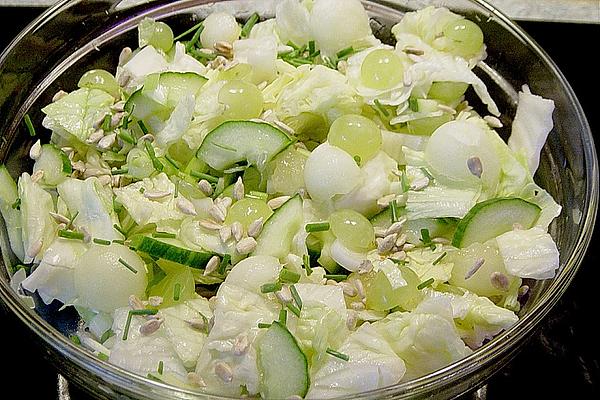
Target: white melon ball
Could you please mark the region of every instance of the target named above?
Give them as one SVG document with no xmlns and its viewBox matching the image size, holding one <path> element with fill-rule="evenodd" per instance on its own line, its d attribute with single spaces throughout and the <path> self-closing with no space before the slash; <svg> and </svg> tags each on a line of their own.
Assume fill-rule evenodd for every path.
<svg viewBox="0 0 600 400">
<path fill-rule="evenodd" d="M 321 51 L 321 53 L 330 56 L 334 55 L 339 51 L 352 45 L 353 42 L 372 34 L 370 27 L 368 16 L 360 1 L 356 0 L 316 0 L 313 6 L 310 17 L 310 24 L 312 35 Z"/>
<path fill-rule="evenodd" d="M 446 123 L 437 129 L 432 135 L 425 148 L 425 155 L 426 159 L 433 169 L 433 173 L 438 177 L 446 178 L 454 182 L 461 182 L 474 187 L 481 182 L 486 187 L 493 187 L 499 179 L 500 171 L 500 161 L 494 149 L 494 145 L 486 131 L 484 126 L 474 122 L 460 120 Z"/>
<path fill-rule="evenodd" d="M 74 265 L 74 284 L 78 299 L 77 304 L 98 311 L 112 313 L 115 309 L 126 306 L 130 295 L 135 295 L 143 298 L 147 284 L 147 276 L 144 262 L 137 254 L 125 246 L 117 244 L 113 244 L 109 246 L 99 245 L 93 245 L 77 259 Z M 119 259 L 123 261 L 133 269 L 127 268 Z"/>
<path fill-rule="evenodd" d="M 327 143 L 323 143 L 314 149 L 305 164 L 304 171 L 304 179 L 306 188 L 311 197 L 315 200 L 322 202 L 330 200 L 336 195 L 349 193 L 362 182 L 362 178 L 361 171 L 353 158 L 348 153 L 341 149 Z"/>
<path fill-rule="evenodd" d="M 213 49 L 215 44 L 222 41 L 225 42 L 232 43 L 239 38 L 241 32 L 241 28 L 233 15 L 221 12 L 217 12 L 209 15 L 204 21 L 204 28 L 200 36 L 200 40 L 204 48 Z"/>
</svg>

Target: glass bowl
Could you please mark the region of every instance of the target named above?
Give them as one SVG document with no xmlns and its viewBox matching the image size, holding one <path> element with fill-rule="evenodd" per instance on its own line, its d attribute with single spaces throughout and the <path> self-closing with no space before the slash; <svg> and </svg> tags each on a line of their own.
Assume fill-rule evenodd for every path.
<svg viewBox="0 0 600 400">
<path fill-rule="evenodd" d="M 506 137 L 516 110 L 517 90 L 527 83 L 535 94 L 555 100 L 554 127 L 543 150 L 540 168 L 535 178 L 563 207 L 563 212 L 549 228 L 560 250 L 560 272 L 554 279 L 537 282 L 533 287 L 528 301 L 521 311 L 519 322 L 467 357 L 444 368 L 421 378 L 378 390 L 354 395 L 354 399 L 395 398 L 453 398 L 482 384 L 513 357 L 565 291 L 581 263 L 592 234 L 597 208 L 599 179 L 597 160 L 591 132 L 578 100 L 558 68 L 530 37 L 498 10 L 483 1 L 374 0 L 363 2 L 370 16 L 374 33 L 384 41 L 391 37 L 390 28 L 405 12 L 433 4 L 447 7 L 478 23 L 486 37 L 488 57 L 476 70 L 498 103 L 505 128 L 499 132 Z M 0 159 L 14 176 L 32 168 L 27 151 L 34 142 L 23 125 L 23 116 L 28 113 L 39 127 L 42 117 L 40 110 L 59 89 L 73 90 L 81 74 L 91 68 L 114 69 L 121 47 L 136 47 L 136 24 L 146 16 L 167 21 L 177 33 L 217 7 L 226 6 L 242 19 L 257 11 L 264 17 L 273 16 L 275 0 L 245 1 L 222 1 L 192 0 L 141 2 L 112 0 L 94 1 L 62 0 L 48 10 L 20 33 L 0 56 Z M 4 266 L 0 266 L 0 297 L 6 310 L 15 315 L 32 335 L 42 352 L 67 379 L 98 398 L 187 399 L 220 399 L 225 398 L 175 388 L 126 371 L 102 361 L 73 344 L 67 336 L 77 328 L 76 313 L 38 302 L 37 310 L 29 309 L 10 286 L 10 277 L 6 267 L 15 259 L 8 249 L 5 227 L 0 225 L 0 244 Z"/>
</svg>

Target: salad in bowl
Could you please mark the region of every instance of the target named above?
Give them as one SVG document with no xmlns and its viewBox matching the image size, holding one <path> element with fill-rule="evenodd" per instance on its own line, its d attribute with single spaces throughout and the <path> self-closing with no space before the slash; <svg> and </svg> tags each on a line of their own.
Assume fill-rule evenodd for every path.
<svg viewBox="0 0 600 400">
<path fill-rule="evenodd" d="M 76 310 L 81 320 L 72 341 L 106 362 L 163 383 L 209 394 L 280 399 L 344 397 L 416 379 L 464 358 L 518 321 L 517 313 L 527 299 L 530 282 L 553 278 L 559 268 L 559 251 L 548 229 L 562 208 L 533 178 L 540 163 L 540 152 L 553 125 L 554 103 L 522 87 L 507 142 L 496 131 L 504 126 L 500 108 L 474 69 L 486 58 L 485 36 L 475 22 L 438 6 L 407 13 L 392 29 L 393 44 L 376 38 L 363 5 L 357 0 L 278 1 L 274 18 L 261 19 L 257 13 L 240 22 L 225 8 L 216 10 L 184 32 L 176 32 L 164 22 L 146 18 L 138 24 L 138 49 L 124 48 L 113 71 L 93 69 L 82 75 L 76 88 L 62 88 L 41 111 L 45 115 L 40 127 L 25 117 L 31 135 L 43 137 L 28 150 L 34 168 L 14 179 L 3 165 L 0 169 L 0 208 L 13 252 L 20 262 L 12 266 L 12 284 L 25 301 L 59 302 Z"/>
</svg>

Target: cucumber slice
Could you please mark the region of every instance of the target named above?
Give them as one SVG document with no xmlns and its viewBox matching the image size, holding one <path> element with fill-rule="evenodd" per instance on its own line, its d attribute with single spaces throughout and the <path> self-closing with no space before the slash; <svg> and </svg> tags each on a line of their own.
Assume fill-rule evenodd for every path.
<svg viewBox="0 0 600 400">
<path fill-rule="evenodd" d="M 160 74 L 158 86 L 157 90 L 161 91 L 161 95 L 164 95 L 166 101 L 162 104 L 166 104 L 169 107 L 175 107 L 181 98 L 187 95 L 192 95 L 196 96 L 207 81 L 206 78 L 198 74 L 191 72 L 187 72 L 183 73 L 179 72 L 165 72 Z"/>
<path fill-rule="evenodd" d="M 277 258 L 285 258 L 290 252 L 293 238 L 302 226 L 303 222 L 303 209 L 302 200 L 298 194 L 290 199 L 274 212 L 272 216 L 265 222 L 263 229 L 257 240 L 257 245 L 252 255 L 266 255 L 273 256 Z"/>
<path fill-rule="evenodd" d="M 59 148 L 52 144 L 44 144 L 42 148 L 40 156 L 36 161 L 33 168 L 34 173 L 42 169 L 43 173 L 41 183 L 46 186 L 54 187 L 63 182 L 72 172 L 72 165 L 67 155 Z"/>
<path fill-rule="evenodd" d="M 24 251 L 22 237 L 22 229 L 21 214 L 19 210 L 13 207 L 18 197 L 17 185 L 5 166 L 0 164 L 0 211 L 5 222 L 6 227 L 9 239 L 10 247 L 17 258 L 22 261 L 24 257 Z"/>
<path fill-rule="evenodd" d="M 261 170 L 265 167 L 266 163 L 292 143 L 289 137 L 283 132 L 267 123 L 248 121 L 227 121 L 220 125 L 209 133 L 198 150 L 197 157 L 207 163 L 210 167 L 221 171 L 239 162 L 245 161 Z"/>
<path fill-rule="evenodd" d="M 165 120 L 170 116 L 171 109 L 143 94 L 143 88 L 133 93 L 126 102 L 125 109 L 134 119 L 146 121 L 151 117 L 155 117 L 161 120 Z"/>
<path fill-rule="evenodd" d="M 426 228 L 429 232 L 431 237 L 443 237 L 452 240 L 458 220 L 454 218 L 419 218 L 421 219 L 409 220 L 403 225 L 403 231 L 407 236 L 407 241 L 410 243 L 418 243 L 421 238 L 421 231 Z M 373 227 L 387 229 L 391 224 L 391 212 L 390 208 L 386 208 L 381 212 L 370 219 Z M 399 219 L 401 219 L 404 212 L 399 210 Z"/>
<path fill-rule="evenodd" d="M 177 240 L 169 239 L 158 239 L 142 235 L 138 235 L 131 238 L 130 248 L 139 252 L 145 253 L 153 257 L 167 260 L 194 268 L 202 269 L 214 254 L 209 252 L 201 252 L 184 248 L 182 243 Z"/>
<path fill-rule="evenodd" d="M 487 241 L 513 229 L 513 224 L 520 224 L 523 229 L 529 229 L 535 224 L 541 212 L 541 208 L 535 204 L 531 203 L 520 198 L 493 198 L 477 204 L 472 208 L 458 224 L 452 240 L 452 245 L 459 248 L 466 247 L 475 242 L 482 243 Z"/>
<path fill-rule="evenodd" d="M 310 383 L 307 358 L 300 348 L 297 341 L 287 328 L 275 320 L 260 340 L 257 347 L 257 358 L 260 375 L 259 388 L 262 399 L 287 399 L 296 396 L 305 397 Z"/>
</svg>

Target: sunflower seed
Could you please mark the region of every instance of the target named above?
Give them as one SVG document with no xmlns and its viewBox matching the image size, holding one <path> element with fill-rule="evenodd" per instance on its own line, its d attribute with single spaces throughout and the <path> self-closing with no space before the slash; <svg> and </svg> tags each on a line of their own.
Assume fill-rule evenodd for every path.
<svg viewBox="0 0 600 400">
<path fill-rule="evenodd" d="M 369 272 L 373 269 L 373 265 L 371 261 L 369 260 L 363 260 L 359 265 L 358 270 L 359 274 L 364 274 Z"/>
<path fill-rule="evenodd" d="M 107 150 L 111 148 L 115 143 L 116 139 L 116 135 L 117 134 L 113 133 L 106 136 L 105 136 L 98 141 L 97 147 L 102 150 Z"/>
<path fill-rule="evenodd" d="M 436 237 L 432 239 L 432 242 L 437 244 L 448 245 L 450 244 L 450 240 L 446 238 L 442 237 Z"/>
<path fill-rule="evenodd" d="M 118 112 L 114 114 L 113 114 L 110 121 L 110 127 L 114 127 L 120 124 L 121 120 L 123 119 L 124 113 L 125 112 Z"/>
<path fill-rule="evenodd" d="M 203 318 L 195 318 L 193 319 L 185 320 L 186 323 L 193 329 L 199 331 L 206 332 L 207 328 L 207 321 Z"/>
<path fill-rule="evenodd" d="M 471 174 L 477 177 L 477 178 L 481 178 L 483 170 L 483 166 L 480 158 L 475 156 L 471 157 L 467 160 L 467 166 Z"/>
<path fill-rule="evenodd" d="M 457 113 L 455 109 L 449 106 L 442 104 L 438 104 L 437 107 L 439 110 L 444 112 L 448 114 L 454 115 Z"/>
<path fill-rule="evenodd" d="M 425 188 L 429 185 L 430 181 L 428 177 L 424 176 L 414 180 L 410 185 L 410 190 L 417 191 L 421 190 Z"/>
<path fill-rule="evenodd" d="M 207 263 L 203 274 L 205 276 L 209 275 L 216 271 L 219 266 L 220 262 L 220 258 L 217 256 L 212 256 Z"/>
<path fill-rule="evenodd" d="M 489 115 L 484 117 L 483 118 L 487 123 L 490 127 L 495 128 L 501 128 L 503 127 L 503 123 L 496 117 Z"/>
<path fill-rule="evenodd" d="M 206 387 L 206 383 L 205 382 L 201 376 L 194 372 L 189 372 L 187 375 L 187 379 L 190 384 L 194 386 L 201 387 Z"/>
<path fill-rule="evenodd" d="M 110 175 L 101 175 L 97 177 L 101 185 L 106 186 L 111 184 L 112 182 L 112 176 Z"/>
<path fill-rule="evenodd" d="M 129 47 L 124 47 L 120 53 L 119 55 L 118 62 L 118 66 L 122 66 L 126 64 L 129 60 L 131 57 L 132 53 L 132 49 Z"/>
<path fill-rule="evenodd" d="M 41 250 L 43 246 L 43 242 L 40 240 L 38 240 L 31 243 L 27 250 L 27 255 L 32 259 L 36 257 Z"/>
<path fill-rule="evenodd" d="M 279 196 L 268 201 L 267 204 L 272 210 L 274 210 L 280 207 L 292 197 L 290 196 Z"/>
<path fill-rule="evenodd" d="M 189 200 L 184 197 L 181 196 L 177 198 L 176 203 L 177 208 L 185 215 L 196 216 L 197 214 L 193 203 Z"/>
<path fill-rule="evenodd" d="M 374 231 L 376 239 L 377 238 L 382 238 L 388 235 L 386 235 L 387 230 L 384 228 L 378 227 L 374 227 Z"/>
<path fill-rule="evenodd" d="M 385 254 L 389 252 L 394 247 L 397 236 L 396 234 L 392 234 L 390 235 L 389 235 L 384 238 L 378 238 L 376 239 L 377 245 L 377 250 L 378 254 Z"/>
<path fill-rule="evenodd" d="M 228 383 L 232 382 L 233 378 L 233 371 L 231 367 L 226 363 L 222 361 L 219 361 L 215 363 L 214 369 L 215 373 L 223 382 Z"/>
<path fill-rule="evenodd" d="M 223 225 L 213 222 L 215 221 L 205 220 L 201 220 L 199 223 L 200 226 L 206 229 L 211 230 L 216 230 L 216 231 L 220 230 L 223 226 Z"/>
<path fill-rule="evenodd" d="M 233 47 L 231 43 L 224 41 L 218 41 L 213 46 L 215 50 L 216 51 L 224 56 L 228 58 L 231 58 L 233 54 Z M 227 61 L 226 59 L 225 62 L 220 65 L 226 65 Z"/>
<path fill-rule="evenodd" d="M 60 214 L 52 212 L 49 212 L 50 215 L 56 222 L 61 223 L 68 224 L 70 223 L 70 219 Z"/>
<path fill-rule="evenodd" d="M 44 170 L 40 170 L 42 169 L 35 171 L 31 176 L 31 180 L 33 183 L 37 183 L 38 182 L 43 178 L 44 174 Z"/>
<path fill-rule="evenodd" d="M 122 100 L 110 106 L 110 109 L 117 112 L 122 112 L 124 111 L 126 102 Z"/>
<path fill-rule="evenodd" d="M 257 243 L 255 239 L 251 237 L 246 237 L 238 242 L 236 245 L 236 251 L 241 254 L 248 254 L 253 251 L 256 247 Z"/>
<path fill-rule="evenodd" d="M 118 78 L 117 77 L 117 82 L 120 87 L 125 87 L 130 81 L 132 77 L 126 70 L 122 70 L 122 71 Z"/>
<path fill-rule="evenodd" d="M 149 133 L 142 136 L 138 139 L 138 142 L 148 141 L 149 142 L 154 142 L 154 136 L 151 134 Z"/>
<path fill-rule="evenodd" d="M 145 336 L 150 335 L 155 332 L 159 329 L 163 322 L 163 319 L 159 318 L 155 319 L 151 319 L 145 322 L 140 326 L 139 331 L 141 335 Z"/>
<path fill-rule="evenodd" d="M 274 119 L 272 122 L 272 123 L 285 132 L 291 135 L 295 135 L 296 134 L 293 128 L 292 128 L 278 119 Z"/>
<path fill-rule="evenodd" d="M 385 236 L 386 236 L 399 233 L 402 229 L 403 226 L 407 220 L 408 219 L 404 218 L 394 223 L 385 231 Z"/>
<path fill-rule="evenodd" d="M 407 239 L 407 235 L 404 233 L 400 235 L 399 235 L 395 243 L 396 246 L 400 248 L 402 248 L 406 243 Z"/>
<path fill-rule="evenodd" d="M 472 267 L 469 269 L 465 275 L 464 279 L 467 280 L 471 278 L 481 267 L 485 262 L 484 258 L 481 257 L 477 259 L 476 260 Z"/>
<path fill-rule="evenodd" d="M 84 236 L 83 241 L 86 243 L 90 243 L 92 239 L 92 237 L 91 235 L 85 226 L 81 226 L 79 229 Z"/>
<path fill-rule="evenodd" d="M 391 254 L 390 258 L 395 259 L 393 260 L 403 261 L 405 260 L 407 256 L 405 251 L 401 250 L 402 251 L 393 252 L 395 253 Z"/>
<path fill-rule="evenodd" d="M 223 226 L 223 227 L 219 229 L 219 234 L 220 240 L 224 243 L 225 243 L 231 238 L 232 234 L 231 227 L 229 226 Z"/>
<path fill-rule="evenodd" d="M 144 308 L 144 306 L 142 302 L 138 297 L 134 295 L 130 295 L 128 299 L 129 307 L 134 310 L 139 310 Z"/>
<path fill-rule="evenodd" d="M 143 194 L 145 198 L 152 200 L 157 200 L 162 199 L 171 195 L 171 191 L 150 191 L 146 190 Z"/>
<path fill-rule="evenodd" d="M 282 289 L 276 292 L 275 293 L 276 298 L 282 303 L 286 304 L 287 303 L 291 303 L 293 300 L 293 296 L 292 298 L 291 292 L 288 286 L 283 286 Z"/>
<path fill-rule="evenodd" d="M 209 210 L 209 215 L 216 221 L 220 223 L 224 223 L 226 216 L 226 211 L 221 207 L 217 204 L 214 204 Z"/>
<path fill-rule="evenodd" d="M 358 320 L 356 312 L 353 311 L 355 310 L 348 310 L 347 312 L 347 316 L 346 325 L 349 330 L 353 330 L 357 327 L 356 326 Z"/>
<path fill-rule="evenodd" d="M 499 272 L 493 272 L 490 276 L 491 285 L 498 289 L 504 291 L 508 290 L 510 283 L 508 278 L 506 275 Z"/>
<path fill-rule="evenodd" d="M 233 199 L 230 197 L 221 197 L 223 198 L 218 198 L 215 200 L 215 204 L 216 204 L 224 210 L 226 214 L 227 209 L 233 204 Z"/>
<path fill-rule="evenodd" d="M 252 222 L 248 227 L 248 228 L 247 232 L 248 236 L 255 238 L 259 235 L 262 230 L 263 226 L 263 217 L 260 217 L 260 218 Z"/>
<path fill-rule="evenodd" d="M 416 245 L 415 245 L 411 243 L 405 243 L 402 247 L 403 250 L 405 251 L 409 251 L 414 249 L 415 247 L 416 249 Z"/>
<path fill-rule="evenodd" d="M 233 354 L 237 356 L 240 356 L 246 353 L 250 345 L 247 334 L 243 333 L 242 333 L 235 338 L 233 346 Z"/>
<path fill-rule="evenodd" d="M 362 282 L 359 278 L 354 281 L 354 285 L 357 291 L 357 295 L 362 299 L 366 297 L 366 294 L 363 283 Z"/>
<path fill-rule="evenodd" d="M 59 91 L 55 93 L 51 100 L 53 102 L 59 101 L 61 99 L 67 96 L 69 93 L 63 90 L 59 90 Z"/>
<path fill-rule="evenodd" d="M 518 296 L 521 297 L 525 296 L 529 291 L 530 289 L 528 285 L 524 285 L 520 287 L 518 291 Z"/>
<path fill-rule="evenodd" d="M 407 54 L 411 54 L 419 56 L 424 54 L 426 53 L 422 50 L 412 46 L 405 46 L 402 51 L 406 53 Z"/>
<path fill-rule="evenodd" d="M 207 196 L 211 196 L 213 192 L 213 189 L 211 185 L 207 180 L 203 179 L 198 182 L 198 186 L 201 191 Z"/>
<path fill-rule="evenodd" d="M 245 192 L 245 188 L 242 180 L 239 176 L 233 188 L 233 198 L 236 200 L 240 200 L 244 198 Z"/>
<path fill-rule="evenodd" d="M 163 302 L 163 297 L 159 296 L 151 296 L 149 297 L 148 298 L 148 304 L 153 307 L 157 307 L 161 305 Z"/>
<path fill-rule="evenodd" d="M 240 241 L 243 237 L 244 233 L 244 229 L 242 224 L 240 222 L 236 221 L 231 225 L 232 236 L 233 235 L 236 241 Z"/>
<path fill-rule="evenodd" d="M 356 311 L 360 311 L 365 310 L 365 304 L 362 302 L 354 302 L 350 304 L 351 309 L 352 309 Z"/>
<path fill-rule="evenodd" d="M 389 194 L 378 199 L 377 201 L 377 205 L 381 208 L 383 208 L 388 207 L 391 202 L 395 199 L 396 195 L 394 194 Z"/>
<path fill-rule="evenodd" d="M 343 282 L 341 284 L 344 295 L 348 297 L 354 297 L 357 295 L 357 291 L 355 286 L 349 283 Z"/>
<path fill-rule="evenodd" d="M 338 282 L 334 280 L 331 279 L 327 279 L 326 281 L 326 285 L 333 286 L 337 286 L 338 284 Z"/>
<path fill-rule="evenodd" d="M 32 146 L 29 152 L 29 157 L 33 160 L 38 160 L 41 155 L 42 149 L 40 140 L 38 139 Z"/>
</svg>

